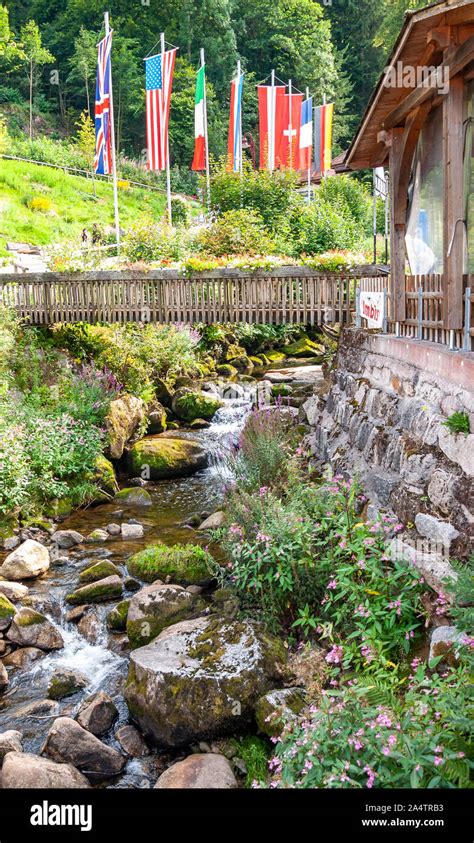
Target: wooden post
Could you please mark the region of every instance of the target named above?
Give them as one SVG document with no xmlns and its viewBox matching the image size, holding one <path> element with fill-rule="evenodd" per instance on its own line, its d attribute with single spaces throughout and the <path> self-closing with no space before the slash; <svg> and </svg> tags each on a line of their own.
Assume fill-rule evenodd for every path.
<svg viewBox="0 0 474 843">
<path fill-rule="evenodd" d="M 463 318 L 463 269 L 464 247 L 463 168 L 463 77 L 461 74 L 451 79 L 448 93 L 443 102 L 443 161 L 445 177 L 444 192 L 444 270 L 443 284 L 444 300 L 443 322 L 446 329 L 457 330 L 462 328 Z"/>
<path fill-rule="evenodd" d="M 398 186 L 401 178 L 401 168 L 403 149 L 404 128 L 396 128 L 391 131 L 391 140 L 389 156 L 390 176 L 392 189 L 390 198 L 391 204 L 391 229 L 390 233 L 391 247 L 390 251 L 391 255 L 390 289 L 393 306 L 392 318 L 398 322 L 404 321 L 406 317 L 405 286 L 405 242 L 406 220 L 406 200 Z"/>
</svg>

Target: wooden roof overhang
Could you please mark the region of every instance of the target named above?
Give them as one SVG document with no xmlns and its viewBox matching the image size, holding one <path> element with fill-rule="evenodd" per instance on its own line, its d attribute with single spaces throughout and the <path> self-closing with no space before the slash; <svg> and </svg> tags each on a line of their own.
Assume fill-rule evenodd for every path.
<svg viewBox="0 0 474 843">
<path fill-rule="evenodd" d="M 404 125 L 407 117 L 423 105 L 423 112 L 427 113 L 429 107 L 439 99 L 437 86 L 427 84 L 416 87 L 390 87 L 384 84 L 387 70 L 392 68 L 395 73 L 397 66 L 418 68 L 437 67 L 444 63 L 451 79 L 474 60 L 474 0 L 443 0 L 419 10 L 407 13 L 402 29 L 371 98 L 355 136 L 348 151 L 345 163 L 352 170 L 377 167 L 387 163 L 389 150 L 386 135 L 391 129 Z"/>
</svg>

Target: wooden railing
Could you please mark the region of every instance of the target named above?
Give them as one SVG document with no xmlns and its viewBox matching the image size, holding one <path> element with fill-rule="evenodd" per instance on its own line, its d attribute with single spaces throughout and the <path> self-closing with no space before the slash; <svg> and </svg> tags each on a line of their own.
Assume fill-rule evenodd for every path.
<svg viewBox="0 0 474 843">
<path fill-rule="evenodd" d="M 144 272 L 118 271 L 65 274 L 44 273 L 24 276 L 0 275 L 0 302 L 13 308 L 33 324 L 48 324 L 61 321 L 112 322 L 173 322 L 196 323 L 234 322 L 323 324 L 329 322 L 349 324 L 353 321 L 356 277 L 348 273 L 318 273 L 310 268 L 287 266 L 267 272 L 260 270 L 248 272 L 235 269 L 220 269 L 187 277 L 176 271 L 169 270 Z"/>
</svg>

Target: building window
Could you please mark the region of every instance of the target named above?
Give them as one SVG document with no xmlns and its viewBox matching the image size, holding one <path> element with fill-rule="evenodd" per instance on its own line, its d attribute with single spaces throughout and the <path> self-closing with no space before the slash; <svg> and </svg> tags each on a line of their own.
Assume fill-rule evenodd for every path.
<svg viewBox="0 0 474 843">
<path fill-rule="evenodd" d="M 419 136 L 414 158 L 408 193 L 408 206 L 407 225 L 405 241 L 410 272 L 415 275 L 433 273 L 441 273 L 443 269 L 443 200 L 444 182 L 443 159 L 443 120 L 442 105 L 431 110 Z"/>
<path fill-rule="evenodd" d="M 466 233 L 464 255 L 464 273 L 474 274 L 474 79 L 465 83 L 464 118 L 464 200 L 466 228 Z"/>
</svg>

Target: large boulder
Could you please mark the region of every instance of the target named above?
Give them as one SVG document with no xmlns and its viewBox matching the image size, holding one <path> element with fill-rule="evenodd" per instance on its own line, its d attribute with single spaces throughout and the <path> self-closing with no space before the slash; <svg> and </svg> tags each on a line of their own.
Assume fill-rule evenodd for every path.
<svg viewBox="0 0 474 843">
<path fill-rule="evenodd" d="M 284 351 L 287 356 L 298 358 L 309 358 L 311 357 L 322 358 L 326 348 L 323 345 L 313 342 L 305 334 L 293 343 L 285 347 Z"/>
<path fill-rule="evenodd" d="M 177 544 L 170 547 L 163 544 L 149 546 L 135 554 L 127 560 L 127 568 L 131 576 L 136 577 L 152 584 L 157 579 L 165 580 L 168 576 L 173 583 L 186 584 L 198 584 L 211 579 L 214 561 L 211 555 L 199 545 L 183 545 Z"/>
<path fill-rule="evenodd" d="M 22 607 L 15 613 L 10 627 L 7 633 L 8 640 L 21 646 L 26 647 L 32 647 L 47 651 L 51 650 L 62 649 L 65 645 L 61 634 L 57 628 L 42 614 L 28 607 Z"/>
<path fill-rule="evenodd" d="M 10 601 L 15 602 L 19 601 L 25 597 L 28 593 L 28 587 L 18 582 L 6 581 L 0 581 L 0 593 L 6 596 Z"/>
<path fill-rule="evenodd" d="M 111 575 L 95 582 L 84 585 L 78 588 L 73 592 L 66 596 L 66 600 L 69 604 L 76 605 L 87 604 L 101 602 L 118 598 L 122 596 L 123 586 L 121 578 L 116 575 Z"/>
<path fill-rule="evenodd" d="M 59 717 L 54 722 L 49 731 L 41 752 L 55 761 L 69 763 L 85 772 L 85 774 L 94 778 L 106 778 L 119 774 L 123 768 L 126 759 L 117 751 L 101 742 L 100 740 L 74 720 L 67 717 Z"/>
<path fill-rule="evenodd" d="M 236 779 L 229 761 L 223 755 L 212 753 L 200 754 L 196 753 L 174 764 L 162 773 L 154 788 L 161 789 L 229 789 L 238 787 Z"/>
<path fill-rule="evenodd" d="M 132 476 L 140 475 L 145 468 L 150 479 L 165 479 L 180 476 L 186 476 L 206 467 L 208 458 L 205 450 L 197 441 L 161 434 L 153 437 L 147 437 L 135 443 L 128 452 L 128 467 Z"/>
<path fill-rule="evenodd" d="M 137 429 L 144 419 L 146 408 L 143 400 L 131 395 L 125 394 L 111 402 L 106 420 L 106 425 L 109 438 L 109 454 L 112 459 L 118 459 L 122 456 L 126 443 L 130 440 Z"/>
<path fill-rule="evenodd" d="M 80 543 L 84 542 L 84 536 L 76 530 L 58 530 L 53 535 L 52 542 L 62 549 L 69 549 Z"/>
<path fill-rule="evenodd" d="M 33 539 L 28 539 L 7 556 L 0 568 L 0 576 L 7 580 L 11 580 L 15 581 L 37 577 L 44 573 L 49 569 L 50 563 L 50 557 L 48 549 L 43 545 Z"/>
<path fill-rule="evenodd" d="M 2 789 L 48 789 L 89 788 L 90 784 L 84 776 L 69 763 L 58 763 L 29 753 L 9 752 L 5 757 L 2 772 Z"/>
<path fill-rule="evenodd" d="M 250 722 L 257 699 L 274 686 L 274 680 L 279 677 L 281 664 L 285 659 L 285 650 L 281 642 L 258 630 L 251 622 L 230 622 L 214 617 L 183 621 L 167 628 L 151 643 L 132 652 L 125 692 L 125 696 L 131 715 L 138 723 L 142 732 L 160 746 L 177 747 L 237 730 Z"/>
<path fill-rule="evenodd" d="M 210 395 L 204 392 L 184 388 L 178 390 L 175 394 L 172 401 L 172 409 L 174 414 L 183 421 L 189 423 L 196 419 L 211 420 L 219 408 L 223 406 L 223 402 L 218 397 Z"/>
<path fill-rule="evenodd" d="M 110 576 L 121 576 L 121 570 L 109 560 L 101 560 L 81 571 L 79 575 L 79 580 L 81 585 L 96 582 Z"/>
<path fill-rule="evenodd" d="M 82 727 L 96 736 L 100 736 L 109 731 L 118 715 L 118 711 L 111 697 L 103 691 L 99 691 L 85 701 L 80 710 L 77 716 L 77 721 Z"/>
<path fill-rule="evenodd" d="M 10 752 L 16 752 L 20 753 L 23 751 L 22 744 L 22 733 L 19 731 L 11 729 L 0 733 L 0 767 L 3 763 L 4 757 Z"/>
<path fill-rule="evenodd" d="M 86 688 L 88 684 L 88 680 L 84 675 L 77 671 L 59 668 L 52 673 L 48 687 L 48 698 L 55 700 L 59 700 L 72 695 Z"/>
<path fill-rule="evenodd" d="M 158 636 L 166 626 L 178 623 L 204 607 L 203 601 L 196 595 L 191 594 L 181 586 L 177 585 L 153 584 L 142 589 L 131 598 L 128 610 L 126 629 L 130 644 L 133 649 L 145 645 Z"/>
</svg>

